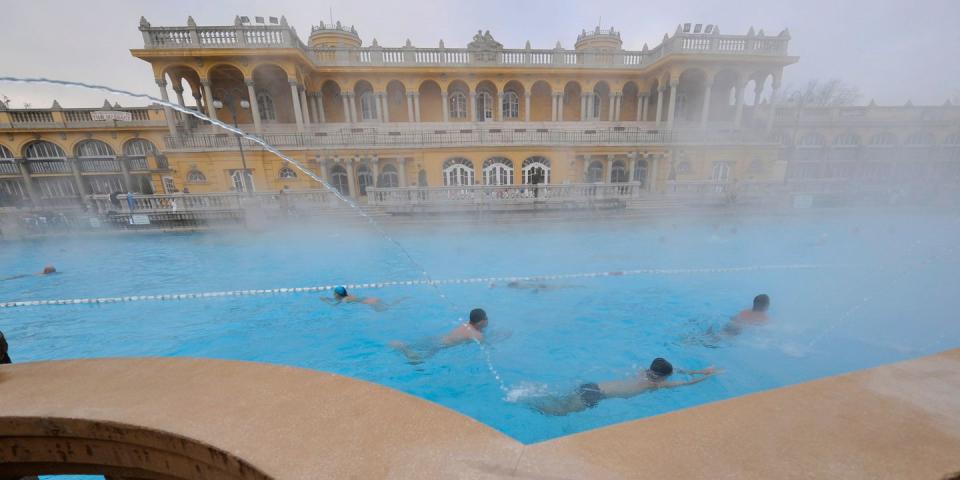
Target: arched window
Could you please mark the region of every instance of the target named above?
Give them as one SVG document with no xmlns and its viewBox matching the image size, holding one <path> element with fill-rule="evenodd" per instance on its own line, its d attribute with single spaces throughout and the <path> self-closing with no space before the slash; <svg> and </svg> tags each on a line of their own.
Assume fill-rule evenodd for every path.
<svg viewBox="0 0 960 480">
<path fill-rule="evenodd" d="M 373 177 L 371 171 L 367 165 L 360 165 L 357 169 L 357 178 L 359 186 L 359 191 L 361 196 L 367 195 L 367 188 L 373 186 Z"/>
<path fill-rule="evenodd" d="M 79 143 L 76 147 L 76 156 L 82 158 L 106 158 L 113 157 L 114 153 L 111 147 L 102 141 L 96 140 L 86 140 Z"/>
<path fill-rule="evenodd" d="M 522 164 L 522 184 L 549 184 L 551 172 L 550 160 L 541 156 L 533 156 L 524 160 Z"/>
<path fill-rule="evenodd" d="M 911 146 L 931 146 L 934 142 L 933 134 L 921 132 L 917 132 L 909 136 L 906 141 L 906 145 Z"/>
<path fill-rule="evenodd" d="M 377 118 L 376 104 L 377 98 L 374 93 L 369 91 L 362 93 L 360 97 L 362 120 L 376 120 Z M 364 192 L 362 188 L 360 192 Z"/>
<path fill-rule="evenodd" d="M 948 136 L 944 141 L 944 145 L 952 147 L 960 146 L 960 133 L 955 133 Z"/>
<path fill-rule="evenodd" d="M 154 154 L 156 151 L 154 145 L 147 140 L 138 138 L 130 140 L 124 144 L 123 149 L 124 155 L 134 157 L 144 157 L 150 154 Z"/>
<path fill-rule="evenodd" d="M 484 161 L 483 166 L 484 185 L 512 185 L 514 177 L 513 161 L 503 157 L 492 157 Z"/>
<path fill-rule="evenodd" d="M 268 92 L 261 90 L 256 95 L 259 114 L 261 121 L 276 121 L 276 112 L 274 102 L 272 98 Z"/>
<path fill-rule="evenodd" d="M 332 186 L 338 190 L 343 195 L 349 195 L 350 193 L 348 175 L 344 167 L 340 165 L 334 165 L 330 170 L 330 178 Z"/>
<path fill-rule="evenodd" d="M 186 182 L 192 184 L 202 184 L 207 182 L 205 175 L 200 171 L 196 169 L 193 169 L 188 172 L 186 179 Z"/>
<path fill-rule="evenodd" d="M 14 158 L 13 154 L 12 153 L 9 149 L 9 148 L 3 145 L 0 145 L 0 160 L 13 160 Z"/>
<path fill-rule="evenodd" d="M 628 177 L 625 164 L 622 160 L 617 160 L 612 163 L 611 169 L 611 182 L 616 183 L 624 183 L 628 181 Z"/>
<path fill-rule="evenodd" d="M 603 167 L 602 163 L 598 161 L 593 161 L 589 166 L 587 172 L 587 183 L 597 183 L 602 182 L 603 178 Z"/>
<path fill-rule="evenodd" d="M 812 132 L 806 134 L 800 138 L 798 145 L 808 147 L 819 147 L 824 145 L 825 143 L 824 137 L 818 133 Z"/>
<path fill-rule="evenodd" d="M 399 176 L 397 168 L 392 164 L 387 164 L 382 167 L 377 184 L 381 188 L 395 188 L 399 186 Z"/>
<path fill-rule="evenodd" d="M 38 141 L 30 144 L 25 148 L 24 156 L 29 159 L 65 159 L 66 155 L 62 148 L 55 144 L 45 141 Z"/>
<path fill-rule="evenodd" d="M 508 91 L 504 93 L 502 105 L 504 119 L 519 119 L 519 98 L 516 92 Z"/>
<path fill-rule="evenodd" d="M 474 185 L 474 169 L 471 161 L 464 158 L 457 157 L 446 160 L 443 165 L 444 186 L 465 186 Z"/>
<path fill-rule="evenodd" d="M 476 96 L 476 105 L 477 121 L 487 121 L 493 119 L 493 97 L 488 91 L 479 91 Z"/>
<path fill-rule="evenodd" d="M 288 180 L 292 180 L 297 179 L 297 173 L 292 169 L 287 167 L 283 167 L 279 170 L 278 177 L 281 179 Z"/>
<path fill-rule="evenodd" d="M 852 133 L 840 134 L 842 135 L 837 136 L 834 142 L 834 146 L 848 147 L 859 146 L 861 142 L 858 134 Z"/>
<path fill-rule="evenodd" d="M 873 146 L 892 146 L 897 144 L 897 140 L 894 134 L 887 132 L 884 132 L 877 134 L 872 137 L 870 143 Z"/>
<path fill-rule="evenodd" d="M 635 166 L 633 176 L 633 181 L 641 184 L 641 186 L 646 185 L 647 179 L 648 165 L 648 161 L 645 159 L 639 159 L 635 161 Z"/>
<path fill-rule="evenodd" d="M 467 115 L 467 96 L 462 92 L 456 92 L 449 96 L 449 112 L 450 118 L 457 119 L 464 119 Z"/>
</svg>

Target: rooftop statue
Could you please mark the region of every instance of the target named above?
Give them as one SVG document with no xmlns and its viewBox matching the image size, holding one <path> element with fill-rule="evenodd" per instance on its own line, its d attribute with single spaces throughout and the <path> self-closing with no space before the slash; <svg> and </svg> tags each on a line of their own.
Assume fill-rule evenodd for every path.
<svg viewBox="0 0 960 480">
<path fill-rule="evenodd" d="M 473 41 L 468 44 L 468 48 L 475 49 L 486 49 L 484 50 L 502 49 L 502 44 L 496 41 L 488 30 L 486 31 L 478 30 L 477 33 L 473 37 Z"/>
</svg>

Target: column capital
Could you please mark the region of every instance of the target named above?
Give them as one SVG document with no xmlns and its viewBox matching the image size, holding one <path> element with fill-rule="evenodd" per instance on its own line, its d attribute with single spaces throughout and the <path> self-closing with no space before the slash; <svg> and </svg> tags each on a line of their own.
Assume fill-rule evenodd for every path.
<svg viewBox="0 0 960 480">
<path fill-rule="evenodd" d="M 245 79 L 244 84 L 249 87 L 253 87 L 255 86 L 254 81 L 253 79 Z"/>
<path fill-rule="evenodd" d="M 670 87 L 673 88 L 677 87 L 679 84 L 679 78 L 677 77 L 671 77 L 669 83 Z"/>
<path fill-rule="evenodd" d="M 607 161 L 611 162 L 615 160 L 616 156 L 615 154 L 607 154 L 606 157 L 607 157 Z"/>
<path fill-rule="evenodd" d="M 294 86 L 299 86 L 299 82 L 295 79 L 288 79 L 288 81 L 289 85 Z"/>
<path fill-rule="evenodd" d="M 666 89 L 666 86 L 662 84 L 659 84 L 657 88 L 657 90 L 660 94 L 661 93 Z"/>
<path fill-rule="evenodd" d="M 209 79 L 201 78 L 200 81 L 201 85 L 205 87 L 209 87 L 213 85 Z"/>
<path fill-rule="evenodd" d="M 164 88 L 167 86 L 167 83 L 165 79 L 162 78 L 154 80 L 159 87 Z"/>
<path fill-rule="evenodd" d="M 180 85 L 176 84 L 172 86 L 173 91 L 178 94 L 182 94 L 184 92 L 184 88 Z"/>
</svg>

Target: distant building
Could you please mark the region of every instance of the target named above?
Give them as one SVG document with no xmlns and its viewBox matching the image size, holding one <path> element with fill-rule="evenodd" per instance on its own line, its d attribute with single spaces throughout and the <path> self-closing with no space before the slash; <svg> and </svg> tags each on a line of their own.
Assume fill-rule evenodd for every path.
<svg viewBox="0 0 960 480">
<path fill-rule="evenodd" d="M 141 18 L 144 46 L 132 54 L 150 64 L 163 99 L 181 105 L 257 135 L 306 166 L 343 193 L 361 199 L 371 187 L 495 185 L 603 183 L 630 183 L 651 194 L 740 183 L 820 182 L 861 176 L 882 181 L 918 177 L 941 180 L 957 176 L 960 111 L 957 107 L 867 107 L 775 109 L 784 68 L 798 60 L 787 53 L 790 33 L 727 35 L 714 26 L 684 24 L 655 47 L 623 51 L 620 33 L 611 29 L 580 32 L 573 49 L 504 48 L 489 32 L 478 32 L 466 48 L 430 47 L 381 47 L 376 40 L 364 47 L 356 29 L 337 24 L 314 26 L 305 44 L 282 17 L 277 24 L 252 24 L 239 16 L 231 26 L 205 26 L 155 27 Z M 224 130 L 169 108 L 124 108 L 106 105 L 103 110 L 130 113 L 131 119 L 113 120 L 93 109 L 62 109 L 55 105 L 51 109 L 0 110 L 0 204 L 74 204 L 82 196 L 122 191 L 173 193 L 188 187 L 191 193 L 318 188 L 317 183 L 272 154 L 245 140 L 243 167 L 235 136 Z"/>
</svg>

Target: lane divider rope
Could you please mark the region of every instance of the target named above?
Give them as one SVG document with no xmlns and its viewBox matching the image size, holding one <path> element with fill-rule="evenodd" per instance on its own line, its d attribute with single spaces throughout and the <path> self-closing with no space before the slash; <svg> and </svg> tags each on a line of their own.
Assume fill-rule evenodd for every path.
<svg viewBox="0 0 960 480">
<path fill-rule="evenodd" d="M 342 284 L 349 289 L 376 289 L 399 286 L 412 286 L 427 285 L 431 286 L 485 283 L 547 281 L 586 278 L 646 275 L 673 275 L 707 273 L 729 273 L 766 270 L 794 270 L 838 267 L 843 266 L 836 264 L 780 264 L 731 267 L 693 268 L 652 268 L 610 271 L 544 275 L 480 277 L 438 280 L 429 280 L 425 279 Z M 0 302 L 0 308 L 10 308 L 55 305 L 97 304 L 107 304 L 143 301 L 169 301 L 229 297 L 252 296 L 321 292 L 333 290 L 337 285 L 302 287 L 287 287 L 267 289 L 255 289 L 169 294 L 164 294 L 41 300 L 28 300 Z"/>
</svg>

